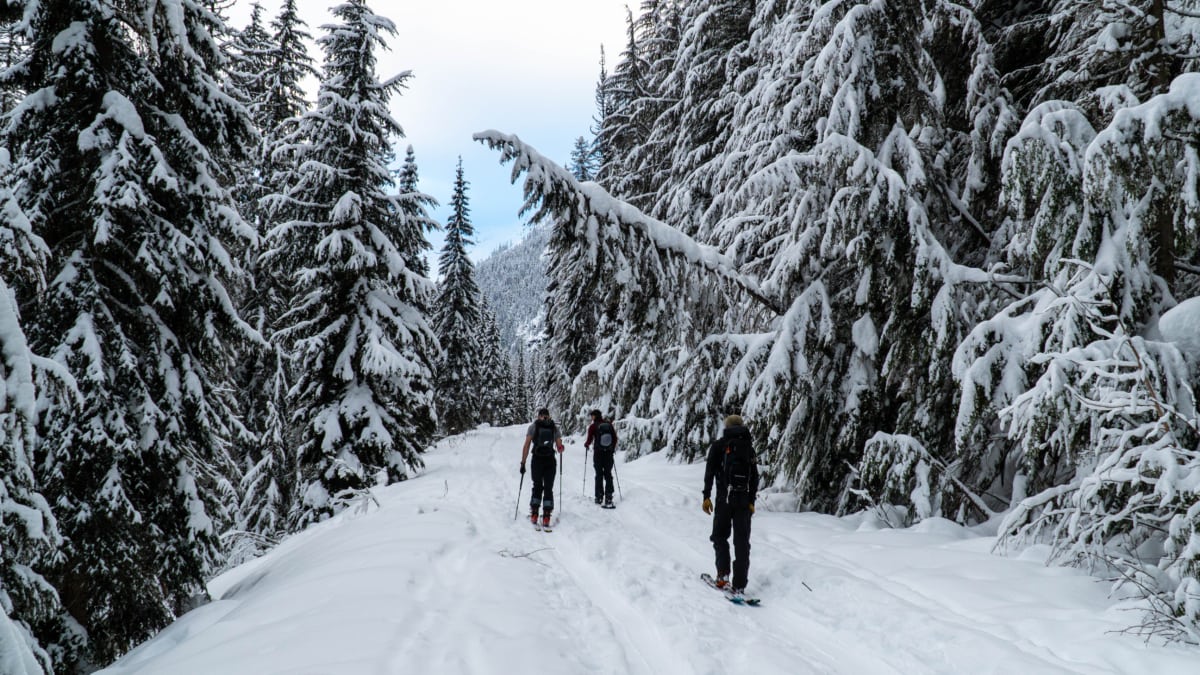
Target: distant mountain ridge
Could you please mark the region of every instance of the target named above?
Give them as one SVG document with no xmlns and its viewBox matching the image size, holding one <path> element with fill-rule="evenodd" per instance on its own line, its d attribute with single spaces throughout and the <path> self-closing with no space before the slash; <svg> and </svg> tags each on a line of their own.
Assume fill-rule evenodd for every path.
<svg viewBox="0 0 1200 675">
<path fill-rule="evenodd" d="M 501 246 L 477 265 L 477 281 L 481 292 L 490 308 L 496 314 L 502 345 L 511 352 L 515 352 L 521 340 L 527 343 L 541 335 L 544 318 L 544 303 L 547 280 L 543 255 L 550 236 L 549 225 L 536 225 L 528 229 L 524 237 L 515 244 Z"/>
</svg>

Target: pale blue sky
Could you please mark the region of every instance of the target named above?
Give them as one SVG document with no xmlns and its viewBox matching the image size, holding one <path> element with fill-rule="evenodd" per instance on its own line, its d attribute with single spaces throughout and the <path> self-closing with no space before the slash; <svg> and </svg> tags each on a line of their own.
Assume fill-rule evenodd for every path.
<svg viewBox="0 0 1200 675">
<path fill-rule="evenodd" d="M 409 142 L 415 149 L 423 189 L 444 205 L 448 202 L 458 155 L 462 156 L 469 187 L 471 218 L 477 232 L 472 258 L 480 259 L 500 244 L 520 237 L 523 225 L 517 214 L 521 201 L 520 188 L 509 184 L 510 168 L 499 164 L 498 154 L 470 140 L 472 133 L 490 128 L 516 134 L 547 156 L 566 162 L 575 137 L 588 134 L 594 112 L 594 89 L 599 70 L 600 44 L 604 44 L 610 68 L 625 44 L 625 4 L 638 4 L 631 0 L 367 0 L 372 9 L 395 22 L 399 33 L 390 40 L 391 50 L 380 55 L 379 75 L 383 78 L 404 70 L 414 71 L 407 90 L 392 103 L 393 114 L 405 129 L 406 138 L 396 143 L 399 157 Z M 322 34 L 320 26 L 331 21 L 327 0 L 297 0 L 301 12 L 314 38 Z M 237 0 L 229 16 L 235 28 L 244 28 L 250 14 L 250 0 Z M 280 0 L 261 0 L 268 20 L 278 14 Z M 437 253 L 442 239 L 436 234 L 430 238 Z M 440 221 L 445 222 L 445 205 L 436 212 Z"/>
</svg>

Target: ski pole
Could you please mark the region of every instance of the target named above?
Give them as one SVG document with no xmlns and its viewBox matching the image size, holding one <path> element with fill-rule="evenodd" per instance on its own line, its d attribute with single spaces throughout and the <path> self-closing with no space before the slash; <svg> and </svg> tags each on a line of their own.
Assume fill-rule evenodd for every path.
<svg viewBox="0 0 1200 675">
<path fill-rule="evenodd" d="M 583 474 L 583 479 L 581 489 L 581 496 L 586 497 L 586 470 L 587 454 L 589 450 L 586 446 L 585 449 L 585 462 Z"/>
<path fill-rule="evenodd" d="M 613 453 L 613 473 L 616 484 L 617 489 L 619 498 L 623 501 L 623 495 L 621 492 L 619 480 L 619 475 L 617 472 L 617 463 L 615 459 L 615 450 Z"/>
<path fill-rule="evenodd" d="M 562 454 L 560 451 L 559 466 L 560 473 L 559 488 L 559 496 L 558 515 L 556 518 L 556 524 L 561 521 L 561 512 L 563 505 L 563 482 L 564 484 L 563 471 L 565 462 L 563 460 Z"/>
<path fill-rule="evenodd" d="M 520 504 L 520 498 L 521 492 L 523 488 L 523 481 L 526 474 L 522 471 L 518 492 L 517 503 L 514 509 L 514 513 L 513 520 L 516 521 L 519 510 Z"/>
</svg>

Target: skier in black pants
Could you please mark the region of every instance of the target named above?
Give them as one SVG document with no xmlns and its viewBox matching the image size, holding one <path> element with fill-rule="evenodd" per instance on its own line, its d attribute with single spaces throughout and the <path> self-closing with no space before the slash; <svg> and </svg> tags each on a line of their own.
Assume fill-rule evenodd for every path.
<svg viewBox="0 0 1200 675">
<path fill-rule="evenodd" d="M 522 450 L 520 471 L 523 475 L 526 471 L 526 462 L 532 450 L 531 479 L 532 487 L 530 520 L 534 525 L 538 524 L 539 506 L 542 511 L 542 527 L 549 527 L 554 504 L 553 497 L 553 487 L 557 465 L 554 453 L 556 447 L 560 455 L 564 450 L 561 435 L 556 425 L 550 418 L 549 412 L 545 407 L 538 411 L 537 419 L 529 426 Z"/>
<path fill-rule="evenodd" d="M 615 428 L 611 422 L 604 420 L 602 413 L 598 410 L 594 410 L 590 413 L 591 423 L 588 428 L 585 443 L 585 451 L 594 443 L 593 466 L 595 470 L 595 504 L 602 504 L 606 508 L 613 508 L 613 469 L 617 440 Z"/>
<path fill-rule="evenodd" d="M 724 420 L 725 427 L 723 436 L 711 445 L 707 458 L 703 494 L 703 509 L 706 514 L 714 514 L 711 538 L 714 547 L 717 577 L 716 584 L 719 588 L 730 587 L 734 593 L 744 592 L 748 579 L 751 523 L 758 484 L 758 468 L 751 443 L 752 438 L 740 415 L 730 415 Z M 735 559 L 732 564 L 732 579 L 728 578 L 731 570 L 728 538 L 732 529 Z M 716 494 L 715 515 L 714 505 L 710 498 L 715 481 Z"/>
</svg>

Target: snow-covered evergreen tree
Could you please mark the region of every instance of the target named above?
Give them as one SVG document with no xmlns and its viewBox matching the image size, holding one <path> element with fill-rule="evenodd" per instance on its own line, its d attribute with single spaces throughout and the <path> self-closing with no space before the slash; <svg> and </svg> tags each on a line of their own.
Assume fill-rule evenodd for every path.
<svg viewBox="0 0 1200 675">
<path fill-rule="evenodd" d="M 382 81 L 375 75 L 376 50 L 385 47 L 385 35 L 395 33 L 393 22 L 372 12 L 362 0 L 353 0 L 332 9 L 339 23 L 326 26 L 319 43 L 326 57 L 316 109 L 303 115 L 280 149 L 293 163 L 281 182 L 285 189 L 268 197 L 270 208 L 287 219 L 272 227 L 266 263 L 293 284 L 287 311 L 277 322 L 275 337 L 294 361 L 294 380 L 288 398 L 297 438 L 302 478 L 293 525 L 299 527 L 332 514 L 343 500 L 378 483 L 403 479 L 422 464 L 419 456 L 433 431 L 432 381 L 436 339 L 420 308 L 430 283 L 407 265 L 400 251 L 413 245 L 390 239 L 402 214 L 385 161 L 393 155 L 389 139 L 402 136 L 401 126 L 388 114 L 387 103 L 409 77 L 407 72 Z"/>
<path fill-rule="evenodd" d="M 227 169 L 254 137 L 245 109 L 226 95 L 215 75 L 222 58 L 214 38 L 216 16 L 191 0 L 170 4 L 136 4 L 118 15 L 107 5 L 86 0 L 53 0 L 30 7 L 26 15 L 30 49 L 26 59 L 4 77 L 30 94 L 7 118 L 5 139 L 14 156 L 20 206 L 50 249 L 49 286 L 26 326 L 33 350 L 64 365 L 79 382 L 80 407 L 51 406 L 44 415 L 38 455 L 44 494 L 54 507 L 65 542 L 48 574 L 69 614 L 88 633 L 90 649 L 79 662 L 57 664 L 63 670 L 107 663 L 190 607 L 218 553 L 217 535 L 229 515 L 223 509 L 231 498 L 229 440 L 241 430 L 227 387 L 235 343 L 254 334 L 236 314 L 228 289 L 243 276 L 231 251 L 254 237 L 238 215 L 224 183 Z"/>
<path fill-rule="evenodd" d="M 257 130 L 261 133 L 265 126 L 266 79 L 269 75 L 270 59 L 272 44 L 263 24 L 261 3 L 253 2 L 250 21 L 245 28 L 235 33 L 227 47 L 229 56 L 227 90 L 246 107 Z M 256 152 L 245 158 L 236 169 L 235 192 L 240 212 L 247 221 L 253 223 L 258 221 L 258 199 L 264 195 L 262 184 L 265 178 Z"/>
<path fill-rule="evenodd" d="M 529 375 L 526 359 L 526 349 L 523 344 L 518 346 L 517 357 L 513 364 L 514 395 L 513 400 L 514 423 L 518 424 L 532 418 L 532 408 L 530 386 L 531 379 Z"/>
<path fill-rule="evenodd" d="M 480 292 L 475 277 L 475 267 L 466 254 L 466 247 L 471 244 L 474 230 L 470 221 L 466 182 L 460 157 L 457 168 L 450 203 L 451 213 L 445 225 L 445 240 L 439 259 L 440 286 L 435 309 L 437 335 L 442 348 L 437 381 L 437 395 L 439 418 L 446 434 L 456 434 L 475 427 L 481 419 L 481 391 L 479 377 L 484 351 L 478 340 L 482 321 Z"/>
<path fill-rule="evenodd" d="M 596 176 L 595 150 L 592 143 L 588 142 L 584 137 L 578 136 L 575 141 L 567 167 L 580 180 L 587 181 L 594 180 Z"/>
<path fill-rule="evenodd" d="M 406 150 L 405 158 L 397 178 L 397 185 L 399 193 L 399 207 L 403 212 L 403 218 L 397 221 L 396 240 L 402 242 L 401 251 L 409 267 L 422 276 L 428 277 L 430 271 L 426 253 L 432 248 L 427 238 L 429 232 L 439 229 L 439 225 L 430 213 L 430 209 L 438 205 L 435 198 L 420 191 L 418 187 L 419 175 L 413 147 L 409 145 Z"/>
<path fill-rule="evenodd" d="M 300 17 L 295 0 L 284 0 L 278 16 L 271 23 L 271 40 L 274 51 L 270 54 L 268 76 L 266 83 L 267 96 L 265 105 L 264 132 L 268 131 L 284 121 L 301 115 L 310 106 L 306 100 L 302 83 L 308 77 L 319 77 L 318 73 L 308 52 L 307 44 L 312 38 L 305 23 Z"/>
<path fill-rule="evenodd" d="M 610 83 L 607 71 L 605 49 L 601 44 L 599 64 L 600 68 L 595 88 L 594 99 L 596 110 L 592 125 L 589 130 L 593 138 L 592 153 L 595 164 L 595 173 L 598 180 L 601 169 L 611 160 L 611 153 L 609 149 L 609 140 L 606 134 L 606 130 L 611 131 L 612 125 L 605 126 L 612 113 L 612 97 L 610 93 Z"/>
<path fill-rule="evenodd" d="M 477 377 L 480 406 L 479 411 L 480 420 L 495 426 L 514 424 L 519 421 L 516 411 L 515 400 L 515 389 L 512 380 L 511 365 L 506 352 L 501 344 L 499 328 L 494 313 L 484 304 L 481 309 L 481 322 L 477 339 L 477 343 L 480 351 L 478 364 L 479 372 Z"/>
<path fill-rule="evenodd" d="M 33 232 L 13 194 L 8 151 L 0 150 L 0 343 L 0 668 L 18 675 L 41 675 L 55 672 L 50 655 L 33 635 L 31 626 L 56 621 L 62 613 L 57 594 L 39 570 L 50 561 L 61 541 L 50 505 L 39 491 L 33 466 L 36 443 L 36 363 L 41 361 L 30 352 L 20 318 L 15 286 L 23 287 L 27 300 L 45 289 L 44 267 L 48 252 L 45 242 Z"/>
<path fill-rule="evenodd" d="M 969 442 L 979 436 L 979 423 L 1001 429 L 1007 438 L 989 441 L 976 464 L 994 468 L 982 484 L 997 493 L 1009 492 L 1018 507 L 1005 523 L 1006 532 L 1024 538 L 1049 538 L 1064 562 L 1105 562 L 1134 577 L 1180 621 L 1168 631 L 1197 637 L 1196 561 L 1183 542 L 1195 528 L 1192 502 L 1175 498 L 1179 478 L 1200 470 L 1191 375 L 1173 345 L 1142 338 L 1153 319 L 1174 301 L 1154 259 L 1165 221 L 1178 254 L 1196 255 L 1200 204 L 1191 188 L 1199 182 L 1195 149 L 1180 141 L 1200 129 L 1200 119 L 1187 107 L 1200 87 L 1200 75 L 1178 77 L 1169 90 L 1144 104 L 1117 111 L 1111 124 L 1097 134 L 1085 120 L 1085 111 L 1067 102 L 1046 102 L 1031 112 L 1005 157 L 1005 194 L 1013 235 L 1009 258 L 1046 282 L 1045 287 L 1013 302 L 975 330 L 960 349 L 958 368 L 964 386 L 958 433 Z M 1158 564 L 1148 564 L 1132 552 L 1149 544 L 1166 549 Z"/>
<path fill-rule="evenodd" d="M 274 45 L 263 23 L 263 6 L 257 1 L 252 4 L 250 20 L 246 27 L 237 32 L 229 46 L 231 62 L 229 69 L 229 77 L 233 91 L 239 96 L 260 131 L 265 127 L 265 104 L 267 91 L 266 82 L 270 75 L 271 61 Z"/>
<path fill-rule="evenodd" d="M 287 397 L 293 381 L 289 345 L 273 336 L 276 324 L 286 310 L 293 288 L 289 280 L 270 265 L 255 258 L 248 263 L 254 282 L 242 305 L 243 311 L 269 341 L 268 348 L 252 350 L 242 361 L 238 390 L 253 438 L 242 447 L 240 455 L 247 468 L 242 481 L 242 501 L 238 511 L 238 555 L 254 555 L 292 524 L 300 499 L 300 478 L 297 454 L 298 437 L 289 420 L 291 415 Z M 253 83 L 257 98 L 252 108 L 261 138 L 253 173 L 261 179 L 246 210 L 261 237 L 266 238 L 270 226 L 301 215 L 286 204 L 271 203 L 264 197 L 284 192 L 292 186 L 294 168 L 300 160 L 296 153 L 300 116 L 310 108 L 302 84 L 304 78 L 317 75 L 306 45 L 311 38 L 293 0 L 285 0 L 276 19 L 271 22 L 269 36 L 253 42 L 264 47 L 254 51 L 256 58 L 262 58 L 264 71 Z"/>
</svg>

